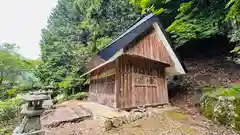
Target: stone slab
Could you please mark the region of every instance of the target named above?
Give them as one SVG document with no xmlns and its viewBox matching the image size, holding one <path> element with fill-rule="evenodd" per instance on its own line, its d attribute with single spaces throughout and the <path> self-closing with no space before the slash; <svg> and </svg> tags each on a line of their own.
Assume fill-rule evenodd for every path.
<svg viewBox="0 0 240 135">
<path fill-rule="evenodd" d="M 117 117 L 121 117 L 126 115 L 130 113 L 128 112 L 123 110 L 117 111 L 116 109 L 109 107 L 108 106 L 93 102 L 87 101 L 78 101 L 77 104 L 82 106 L 84 108 L 90 111 L 91 112 L 92 112 L 93 117 L 96 118 L 108 118 L 106 119 Z"/>
<path fill-rule="evenodd" d="M 57 108 L 52 110 L 52 111 L 47 113 L 47 114 L 42 116 L 41 118 L 42 124 L 45 127 L 54 127 L 58 126 L 63 123 L 70 122 L 76 122 L 81 121 L 87 119 L 91 117 L 91 114 L 85 110 L 80 107 L 76 108 L 78 107 L 73 108 L 69 107 L 57 107 Z"/>
</svg>

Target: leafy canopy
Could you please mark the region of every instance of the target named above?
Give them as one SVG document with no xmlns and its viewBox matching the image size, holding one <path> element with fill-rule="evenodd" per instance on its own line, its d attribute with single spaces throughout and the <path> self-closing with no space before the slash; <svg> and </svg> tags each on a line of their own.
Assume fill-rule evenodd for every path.
<svg viewBox="0 0 240 135">
<path fill-rule="evenodd" d="M 66 91 L 68 92 L 76 90 L 78 91 L 84 89 L 84 85 L 88 78 L 79 78 L 86 70 L 86 63 L 89 61 L 90 57 L 103 48 L 114 38 L 122 32 L 130 24 L 138 17 L 128 0 L 59 0 L 57 5 L 49 17 L 47 28 L 42 30 L 41 50 L 42 54 L 42 62 L 38 68 L 36 74 L 45 85 L 51 85 Z"/>
<path fill-rule="evenodd" d="M 239 28 L 240 4 L 240 0 L 190 0 L 176 1 L 178 0 L 130 0 L 131 3 L 134 4 L 137 9 L 144 11 L 152 7 L 151 11 L 162 10 L 161 15 L 162 20 L 165 21 L 165 19 L 170 20 L 165 23 L 167 27 L 167 31 L 170 33 L 175 44 L 181 45 L 190 40 L 195 39 L 208 38 L 218 34 L 225 35 L 229 35 L 231 41 L 239 44 L 240 40 L 239 39 L 240 35 Z M 234 50 L 234 52 L 239 49 L 238 45 Z"/>
</svg>

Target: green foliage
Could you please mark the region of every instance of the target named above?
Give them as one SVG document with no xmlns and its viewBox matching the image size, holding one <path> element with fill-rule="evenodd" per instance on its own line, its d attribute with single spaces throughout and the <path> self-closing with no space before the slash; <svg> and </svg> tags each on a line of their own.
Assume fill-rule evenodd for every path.
<svg viewBox="0 0 240 135">
<path fill-rule="evenodd" d="M 107 42 L 101 42 L 102 38 L 108 42 L 113 38 L 111 37 L 115 37 L 118 35 L 130 24 L 135 20 L 137 16 L 136 14 L 131 7 L 129 3 L 125 0 L 124 1 L 120 0 L 76 0 L 75 3 L 76 8 L 79 13 L 83 15 L 84 20 L 82 21 L 78 27 L 81 28 L 90 33 L 89 41 L 87 44 L 91 46 L 91 52 L 94 53 L 103 48 L 106 43 Z M 101 44 L 103 45 L 99 45 L 99 42 Z M 98 46 L 102 46 L 103 47 L 98 47 Z"/>
<path fill-rule="evenodd" d="M 27 70 L 27 65 L 24 60 L 23 60 L 13 52 L 10 50 L 4 47 L 4 46 L 8 46 L 6 45 L 5 45 L 1 48 L 0 49 L 0 86 L 3 87 L 7 87 L 9 85 L 14 85 L 12 84 L 17 83 L 18 77 L 22 75 L 23 72 Z"/>
<path fill-rule="evenodd" d="M 21 100 L 20 101 L 21 96 L 19 95 L 14 98 L 10 99 L 9 99 L 2 101 L 0 101 L 0 121 L 2 122 L 6 122 L 16 117 L 16 115 L 17 117 L 20 110 Z"/>
<path fill-rule="evenodd" d="M 240 121 L 240 85 L 236 85 L 238 84 L 234 85 L 230 88 L 226 88 L 214 89 L 211 88 L 205 91 L 204 90 L 204 95 L 201 100 L 201 108 L 203 115 L 207 117 L 208 118 L 221 123 L 227 125 L 231 126 L 239 130 L 240 130 L 240 125 L 239 127 Z"/>
<path fill-rule="evenodd" d="M 237 46 L 230 52 L 235 55 L 237 55 L 235 56 L 240 58 L 240 30 L 236 29 L 233 29 L 231 34 L 230 35 L 231 40 L 229 41 L 236 43 L 237 43 Z"/>
<path fill-rule="evenodd" d="M 0 129 L 0 134 L 3 135 L 12 135 L 12 132 L 14 128 L 13 125 L 7 125 L 9 126 L 4 126 L 4 127 Z"/>
<path fill-rule="evenodd" d="M 62 101 L 68 100 L 68 96 L 65 94 L 58 94 L 53 100 L 53 102 L 54 104 L 64 102 Z"/>
<path fill-rule="evenodd" d="M 214 105 L 215 99 L 214 98 L 210 98 L 212 97 L 208 95 L 206 96 L 205 94 L 204 98 L 201 99 L 201 111 L 204 116 L 210 119 L 212 119 L 214 112 Z"/>
<path fill-rule="evenodd" d="M 230 52 L 240 54 L 240 47 L 236 47 Z"/>
<path fill-rule="evenodd" d="M 73 79 L 72 76 L 68 76 L 68 77 L 63 80 L 63 81 L 58 84 L 59 88 L 65 89 L 69 89 L 71 87 L 71 83 Z"/>
<path fill-rule="evenodd" d="M 152 11 L 153 13 L 160 14 L 164 12 L 165 12 L 164 6 L 163 5 L 167 4 L 171 1 L 169 0 L 157 0 L 159 1 L 153 0 L 130 0 L 130 3 L 136 7 L 134 8 L 138 11 L 141 11 L 142 14 L 144 14 L 149 11 Z M 160 5 L 164 7 L 162 7 L 158 6 Z M 156 7 L 158 8 L 155 8 Z"/>
<path fill-rule="evenodd" d="M 16 96 L 17 94 L 17 89 L 15 88 L 11 88 L 13 89 L 6 90 L 5 92 L 8 98 L 12 98 Z"/>
<path fill-rule="evenodd" d="M 175 39 L 175 43 L 185 43 L 185 42 L 190 40 L 195 39 L 207 38 L 214 35 L 224 33 L 224 19 L 226 14 L 226 10 L 223 10 L 226 3 L 218 1 L 213 0 L 209 0 L 208 3 L 204 3 L 200 4 L 196 1 L 193 1 L 195 0 L 184 3 L 182 3 L 178 9 L 179 13 L 175 18 L 175 21 L 166 29 L 173 35 L 173 39 Z"/>
<path fill-rule="evenodd" d="M 237 19 L 237 18 L 240 14 L 240 0 L 231 0 L 227 3 L 226 8 L 230 8 L 229 12 L 228 12 L 226 20 L 227 19 Z"/>
<path fill-rule="evenodd" d="M 72 100 L 70 99 L 75 100 L 83 100 L 87 99 L 88 95 L 88 93 L 86 92 L 78 92 L 80 93 L 69 95 L 63 94 L 59 94 L 55 97 L 53 102 L 56 103 L 60 103 L 67 100 Z"/>
<path fill-rule="evenodd" d="M 88 93 L 86 92 L 81 92 L 79 93 L 78 93 L 72 96 L 72 99 L 81 100 L 87 99 L 88 95 Z"/>
<path fill-rule="evenodd" d="M 75 92 L 81 91 L 88 78 L 79 78 L 86 70 L 86 64 L 89 60 L 91 56 L 95 54 L 98 50 L 102 50 L 109 42 L 123 31 L 130 24 L 138 17 L 127 0 L 59 0 L 57 5 L 50 16 L 48 22 L 47 28 L 42 30 L 42 39 L 40 43 L 42 55 L 42 63 L 37 68 L 36 74 L 44 85 L 50 85 L 61 89 L 62 92 L 70 94 L 69 91 Z"/>
<path fill-rule="evenodd" d="M 18 48 L 15 44 L 3 43 L 0 47 L 0 88 L 1 86 L 0 93 L 0 99 L 3 100 L 3 99 L 10 98 L 16 96 L 17 92 L 23 89 L 19 89 L 19 88 L 27 85 L 33 87 L 33 85 L 38 83 L 39 81 L 38 80 L 33 73 L 33 70 L 35 70 L 39 62 L 34 60 L 28 60 L 23 58 L 18 54 L 16 52 Z"/>
<path fill-rule="evenodd" d="M 21 97 L 21 95 L 17 95 L 15 98 L 9 99 L 2 101 L 0 101 L 0 133 L 2 135 L 11 135 L 12 133 L 12 132 L 16 126 L 16 125 L 19 121 L 19 114 L 21 103 L 22 103 L 20 99 Z"/>
<path fill-rule="evenodd" d="M 234 26 L 239 26 L 240 4 L 240 0 L 229 0 L 225 1 L 219 0 L 192 0 L 184 1 L 170 0 L 172 1 L 166 0 L 129 0 L 136 8 L 144 13 L 145 10 L 152 11 L 150 8 L 155 10 L 162 9 L 161 17 L 164 23 L 168 26 L 167 30 L 171 35 L 174 43 L 180 45 L 181 45 L 190 40 L 195 39 L 208 38 L 214 35 L 221 34 L 226 34 L 230 31 L 230 37 L 232 42 L 237 37 L 236 34 L 239 28 L 239 27 L 232 29 L 232 27 L 227 20 L 231 20 L 230 22 L 234 24 Z M 239 40 L 236 41 L 239 43 Z"/>
</svg>

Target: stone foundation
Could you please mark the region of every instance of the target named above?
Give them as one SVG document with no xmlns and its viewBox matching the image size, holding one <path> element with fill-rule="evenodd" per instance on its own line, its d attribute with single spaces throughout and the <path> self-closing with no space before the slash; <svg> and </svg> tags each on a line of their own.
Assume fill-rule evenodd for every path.
<svg viewBox="0 0 240 135">
<path fill-rule="evenodd" d="M 116 128 L 122 126 L 123 124 L 127 124 L 135 121 L 141 119 L 151 117 L 157 117 L 158 115 L 162 115 L 164 112 L 174 110 L 174 108 L 173 108 L 168 105 L 163 105 L 165 106 L 159 106 L 155 108 L 150 108 L 152 107 L 146 108 L 144 108 L 134 109 L 129 112 L 129 114 L 122 116 L 110 118 L 105 118 L 104 121 L 104 127 L 105 131 L 111 130 L 112 128 Z"/>
</svg>

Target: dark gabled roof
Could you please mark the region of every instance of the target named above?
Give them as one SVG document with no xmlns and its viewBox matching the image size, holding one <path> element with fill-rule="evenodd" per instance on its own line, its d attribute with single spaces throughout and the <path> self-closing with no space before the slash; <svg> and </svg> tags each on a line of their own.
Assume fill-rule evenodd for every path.
<svg viewBox="0 0 240 135">
<path fill-rule="evenodd" d="M 126 31 L 117 38 L 114 40 L 109 44 L 108 44 L 106 48 L 105 48 L 96 55 L 99 55 L 102 59 L 106 60 L 110 59 L 116 52 L 122 48 L 126 47 L 129 43 L 135 39 L 142 33 L 147 29 L 151 27 L 153 23 L 153 22 L 158 20 L 157 16 L 153 14 L 148 14 L 148 15 L 144 17 L 139 21 L 133 25 Z"/>
</svg>

